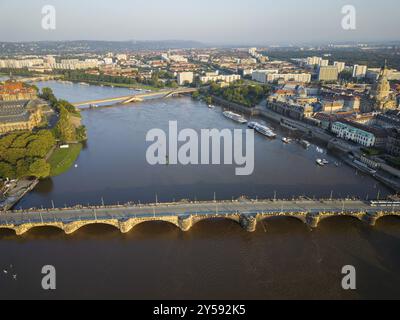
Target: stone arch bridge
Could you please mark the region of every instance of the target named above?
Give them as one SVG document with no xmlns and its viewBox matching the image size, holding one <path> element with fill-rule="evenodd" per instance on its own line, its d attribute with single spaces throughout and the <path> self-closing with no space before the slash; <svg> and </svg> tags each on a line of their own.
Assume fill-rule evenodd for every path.
<svg viewBox="0 0 400 320">
<path fill-rule="evenodd" d="M 381 206 L 372 206 L 368 203 L 359 201 L 336 200 L 332 201 L 314 201 L 310 200 L 290 201 L 274 201 L 270 200 L 258 201 L 245 200 L 246 201 L 194 202 L 187 202 L 141 205 L 135 205 L 129 204 L 125 205 L 93 207 L 81 207 L 53 209 L 7 211 L 0 214 L 0 229 L 14 230 L 17 235 L 21 235 L 34 228 L 47 227 L 53 227 L 62 230 L 67 234 L 72 234 L 79 229 L 89 225 L 98 224 L 110 225 L 118 229 L 123 233 L 127 233 L 142 223 L 155 221 L 169 223 L 186 232 L 199 222 L 212 219 L 226 219 L 236 222 L 244 229 L 250 232 L 255 231 L 258 223 L 276 217 L 290 217 L 301 221 L 311 228 L 317 228 L 319 223 L 326 219 L 334 217 L 353 217 L 374 227 L 378 219 L 387 216 L 400 216 L 400 204 L 396 204 Z"/>
</svg>

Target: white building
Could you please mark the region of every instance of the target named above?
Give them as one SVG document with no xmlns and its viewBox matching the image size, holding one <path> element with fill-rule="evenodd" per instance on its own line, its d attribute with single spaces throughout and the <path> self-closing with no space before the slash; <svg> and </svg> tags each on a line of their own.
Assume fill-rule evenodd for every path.
<svg viewBox="0 0 400 320">
<path fill-rule="evenodd" d="M 325 67 L 329 66 L 329 60 L 322 59 L 320 65 L 321 67 Z"/>
<path fill-rule="evenodd" d="M 318 76 L 320 81 L 337 81 L 338 79 L 338 71 L 337 67 L 333 66 L 321 66 L 319 69 L 319 76 Z"/>
<path fill-rule="evenodd" d="M 353 78 L 365 78 L 367 71 L 367 66 L 363 65 L 354 65 L 353 68 Z"/>
<path fill-rule="evenodd" d="M 374 134 L 362 130 L 341 122 L 335 122 L 332 126 L 332 132 L 338 136 L 336 137 L 343 139 L 355 142 L 366 147 L 372 147 L 375 145 L 376 139 Z"/>
<path fill-rule="evenodd" d="M 257 53 L 257 48 L 250 48 L 249 51 L 248 51 L 251 56 L 255 56 Z"/>
<path fill-rule="evenodd" d="M 313 56 L 315 57 L 308 57 L 306 61 L 307 65 L 312 66 L 318 65 L 319 66 L 321 65 L 322 59 L 323 58 L 319 57 Z"/>
<path fill-rule="evenodd" d="M 185 85 L 187 83 L 191 84 L 192 83 L 193 83 L 194 76 L 193 72 L 180 72 L 182 73 L 178 73 L 177 81 L 179 86 Z"/>
<path fill-rule="evenodd" d="M 262 83 L 266 83 L 267 81 L 267 75 L 270 74 L 278 74 L 279 70 L 277 69 L 269 69 L 267 70 L 256 70 L 252 72 L 252 80 L 255 81 Z"/>
<path fill-rule="evenodd" d="M 340 73 L 345 70 L 346 67 L 345 62 L 341 62 L 335 61 L 334 64 L 334 66 L 336 66 L 338 70 L 338 73 Z"/>
<path fill-rule="evenodd" d="M 206 76 L 200 77 L 200 81 L 203 83 L 213 82 L 220 81 L 224 82 L 229 83 L 240 80 L 242 76 L 238 75 L 209 75 L 211 76 Z"/>
<path fill-rule="evenodd" d="M 309 83 L 311 82 L 311 74 L 307 73 L 300 73 L 296 74 L 292 73 L 285 74 L 281 74 L 277 73 L 279 74 L 268 74 L 267 77 L 267 82 L 273 82 L 281 79 L 285 81 L 286 82 L 291 81 Z"/>
<path fill-rule="evenodd" d="M 115 56 L 118 61 L 127 61 L 128 59 L 128 58 L 127 54 L 118 54 Z"/>
<path fill-rule="evenodd" d="M 113 64 L 113 59 L 111 57 L 107 57 L 105 58 L 104 59 L 104 64 L 109 65 Z"/>
</svg>

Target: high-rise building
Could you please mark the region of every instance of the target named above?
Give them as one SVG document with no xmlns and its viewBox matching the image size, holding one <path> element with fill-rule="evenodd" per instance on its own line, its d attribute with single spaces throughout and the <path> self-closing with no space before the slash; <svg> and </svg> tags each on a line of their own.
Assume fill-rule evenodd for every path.
<svg viewBox="0 0 400 320">
<path fill-rule="evenodd" d="M 322 58 L 318 57 L 308 57 L 307 60 L 307 65 L 312 66 L 319 65 L 317 66 L 321 65 Z"/>
<path fill-rule="evenodd" d="M 345 62 L 341 62 L 335 61 L 334 64 L 334 66 L 336 66 L 338 70 L 338 73 L 342 73 L 340 72 L 344 71 L 345 67 L 346 67 Z"/>
<path fill-rule="evenodd" d="M 319 69 L 319 81 L 337 81 L 338 79 L 338 68 L 335 66 L 321 66 Z"/>
<path fill-rule="evenodd" d="M 178 85 L 183 86 L 181 85 L 189 84 L 193 83 L 194 76 L 193 72 L 180 72 L 182 73 L 178 73 Z"/>
<path fill-rule="evenodd" d="M 357 79 L 365 78 L 367 71 L 367 66 L 363 65 L 354 65 L 353 68 L 353 78 L 359 78 Z"/>
<path fill-rule="evenodd" d="M 320 65 L 321 67 L 325 67 L 329 65 L 329 60 L 322 59 L 320 63 Z"/>
</svg>

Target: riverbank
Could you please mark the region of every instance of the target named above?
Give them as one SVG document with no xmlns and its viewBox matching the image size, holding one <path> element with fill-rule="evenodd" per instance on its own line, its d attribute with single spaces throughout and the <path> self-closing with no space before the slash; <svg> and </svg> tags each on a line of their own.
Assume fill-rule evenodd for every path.
<svg viewBox="0 0 400 320">
<path fill-rule="evenodd" d="M 78 158 L 80 153 L 82 149 L 82 143 L 76 143 L 74 144 L 69 144 L 67 148 L 59 148 L 61 147 L 56 148 L 52 154 L 49 158 L 48 162 L 51 166 L 50 176 L 53 177 L 60 175 L 68 171 L 74 164 Z"/>
<path fill-rule="evenodd" d="M 90 81 L 86 80 L 82 81 L 75 80 L 65 79 L 65 81 L 69 81 L 73 83 L 80 84 L 84 83 L 85 84 L 99 86 L 112 87 L 121 88 L 125 88 L 135 90 L 145 90 L 158 91 L 162 89 L 160 88 L 148 85 L 138 83 L 136 84 L 130 84 L 118 83 L 108 82 L 94 81 Z"/>
<path fill-rule="evenodd" d="M 24 178 L 26 179 L 21 179 L 10 182 L 8 186 L 5 186 L 3 192 L 0 193 L 0 211 L 6 211 L 12 209 L 15 205 L 17 203 L 28 193 L 34 189 L 39 182 L 39 179 L 34 179 Z"/>
</svg>

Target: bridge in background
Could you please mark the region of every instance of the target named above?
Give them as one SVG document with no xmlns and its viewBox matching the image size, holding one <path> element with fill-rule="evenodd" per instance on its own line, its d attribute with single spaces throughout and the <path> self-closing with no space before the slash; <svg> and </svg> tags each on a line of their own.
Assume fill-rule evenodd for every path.
<svg viewBox="0 0 400 320">
<path fill-rule="evenodd" d="M 256 230 L 257 223 L 275 217 L 289 217 L 297 219 L 312 228 L 316 228 L 321 220 L 333 217 L 350 217 L 358 219 L 373 226 L 378 219 L 387 216 L 400 216 L 400 210 L 399 203 L 380 205 L 372 205 L 366 202 L 349 200 L 328 200 L 320 201 L 312 200 L 286 201 L 264 200 L 260 201 L 254 200 L 233 200 L 235 201 L 190 202 L 169 203 L 140 205 L 128 204 L 124 205 L 87 207 L 79 206 L 73 208 L 17 210 L 0 213 L 0 229 L 14 230 L 18 236 L 33 228 L 44 227 L 53 227 L 62 230 L 67 234 L 71 234 L 84 226 L 95 224 L 101 224 L 110 225 L 118 229 L 123 233 L 127 233 L 139 224 L 152 221 L 161 221 L 169 223 L 179 228 L 183 231 L 187 231 L 198 222 L 210 219 L 228 219 L 236 222 L 246 230 L 252 232 Z"/>
<path fill-rule="evenodd" d="M 198 90 L 195 88 L 180 88 L 176 89 L 170 89 L 144 93 L 132 95 L 101 99 L 86 101 L 72 104 L 76 107 L 81 107 L 89 105 L 95 105 L 103 103 L 115 103 L 126 104 L 134 102 L 140 102 L 147 98 L 166 98 L 183 94 L 193 93 Z"/>
</svg>

